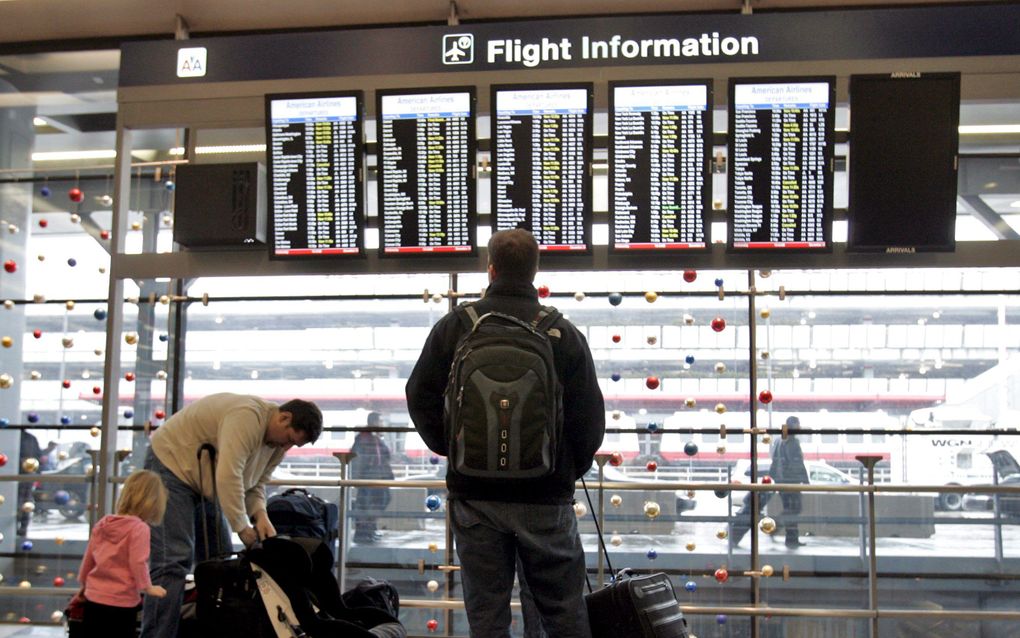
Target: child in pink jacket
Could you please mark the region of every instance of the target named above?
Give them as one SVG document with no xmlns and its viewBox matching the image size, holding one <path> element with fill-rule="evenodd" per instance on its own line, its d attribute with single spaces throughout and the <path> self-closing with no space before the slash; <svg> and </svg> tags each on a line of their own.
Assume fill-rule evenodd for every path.
<svg viewBox="0 0 1020 638">
<path fill-rule="evenodd" d="M 158 475 L 148 470 L 140 470 L 131 474 L 124 484 L 118 501 L 117 514 L 104 516 L 93 529 L 78 577 L 85 599 L 83 630 L 85 637 L 132 638 L 136 635 L 136 621 L 142 593 L 161 598 L 167 594 L 163 587 L 152 585 L 149 574 L 148 562 L 150 549 L 150 525 L 161 524 L 166 508 L 167 493 Z"/>
</svg>

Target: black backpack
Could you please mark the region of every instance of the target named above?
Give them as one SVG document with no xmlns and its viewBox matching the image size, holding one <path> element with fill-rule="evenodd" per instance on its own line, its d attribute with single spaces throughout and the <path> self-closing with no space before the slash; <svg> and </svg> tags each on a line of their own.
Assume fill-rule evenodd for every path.
<svg viewBox="0 0 1020 638">
<path fill-rule="evenodd" d="M 278 534 L 295 537 L 320 539 L 331 546 L 338 536 L 339 509 L 336 504 L 327 502 L 301 488 L 292 488 L 268 499 L 266 509 L 269 517 Z"/>
<path fill-rule="evenodd" d="M 545 476 L 554 472 L 563 426 L 562 388 L 557 377 L 550 337 L 559 338 L 559 331 L 551 327 L 561 315 L 555 308 L 543 306 L 536 319 L 529 323 L 503 313 L 491 312 L 479 316 L 471 303 L 465 303 L 454 309 L 467 330 L 459 342 L 452 363 L 445 396 L 444 420 L 449 448 L 449 460 L 455 472 L 468 476 L 495 479 L 525 479 Z"/>
</svg>

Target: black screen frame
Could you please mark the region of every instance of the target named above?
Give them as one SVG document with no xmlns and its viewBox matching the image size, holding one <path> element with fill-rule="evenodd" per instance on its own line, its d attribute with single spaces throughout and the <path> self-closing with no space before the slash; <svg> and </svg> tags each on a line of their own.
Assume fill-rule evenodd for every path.
<svg viewBox="0 0 1020 638">
<path fill-rule="evenodd" d="M 366 219 L 364 187 L 365 187 L 364 92 L 364 91 L 330 91 L 278 93 L 266 94 L 264 102 L 265 130 L 267 147 L 266 152 L 268 204 L 268 217 L 267 240 L 269 259 L 283 261 L 322 261 L 361 258 L 366 257 L 365 240 Z M 356 187 L 355 192 L 355 218 L 358 252 L 340 253 L 336 252 L 299 254 L 277 254 L 275 242 L 275 199 L 273 187 L 274 166 L 272 148 L 272 103 L 281 99 L 354 98 L 356 102 L 356 118 L 354 140 L 354 167 Z"/>
<path fill-rule="evenodd" d="M 477 207 L 477 150 L 478 146 L 476 133 L 477 105 L 477 86 L 452 86 L 418 87 L 403 89 L 380 89 L 375 92 L 377 152 L 377 216 L 379 232 L 378 256 L 383 259 L 395 258 L 424 259 L 464 256 L 476 256 L 478 252 L 477 239 L 478 216 Z M 446 93 L 469 93 L 469 111 L 467 140 L 468 172 L 466 176 L 467 185 L 469 250 L 444 250 L 402 251 L 386 252 L 383 211 L 384 175 L 380 158 L 382 151 L 382 123 L 383 119 L 382 102 L 384 96 L 439 94 Z"/>
<path fill-rule="evenodd" d="M 549 249 L 543 244 L 539 244 L 540 252 L 550 257 L 565 255 L 587 256 L 593 253 L 592 234 L 593 219 L 592 184 L 594 96 L 594 84 L 590 82 L 566 82 L 556 83 L 496 84 L 490 86 L 490 136 L 491 140 L 492 172 L 490 196 L 490 223 L 493 234 L 497 231 L 498 214 L 497 205 L 496 169 L 499 160 L 498 145 L 496 139 L 497 113 L 497 94 L 504 91 L 553 90 L 586 90 L 587 110 L 584 119 L 584 147 L 583 151 L 584 173 L 583 189 L 584 205 L 582 212 L 582 221 L 585 247 L 581 249 Z"/>
<path fill-rule="evenodd" d="M 848 220 L 847 251 L 857 253 L 896 252 L 954 252 L 959 172 L 959 130 L 961 87 L 961 74 L 957 72 L 933 72 L 928 73 L 856 74 L 850 76 L 850 122 L 848 172 Z M 949 81 L 950 87 L 945 96 L 957 106 L 943 123 L 945 136 L 941 140 L 953 148 L 951 167 L 943 166 L 944 174 L 932 176 L 931 183 L 952 184 L 953 198 L 940 202 L 947 207 L 941 212 L 943 216 L 940 228 L 947 234 L 945 243 L 910 244 L 906 243 L 861 243 L 862 221 L 857 216 L 860 200 L 858 189 L 877 188 L 876 184 L 862 183 L 860 163 L 877 159 L 873 156 L 869 158 L 855 149 L 854 132 L 863 126 L 862 99 L 874 95 L 866 95 L 868 84 L 898 85 L 903 86 L 912 83 Z M 923 219 L 903 220 L 908 225 L 935 223 L 934 214 L 925 214 Z M 883 147 L 901 148 L 905 140 L 887 140 Z M 926 112 L 924 118 L 930 117 L 932 105 L 927 103 L 915 107 Z M 932 169 L 931 156 L 926 156 L 928 169 Z M 873 221 L 876 215 L 870 215 L 868 221 Z M 900 103 L 907 106 L 905 100 Z"/>
<path fill-rule="evenodd" d="M 836 93 L 836 76 L 805 75 L 801 76 L 735 77 L 728 80 L 727 187 L 727 252 L 735 254 L 824 254 L 833 252 L 833 242 L 832 235 L 834 214 L 833 205 Z M 744 84 L 802 84 L 805 83 L 827 83 L 829 104 L 825 117 L 826 135 L 823 160 L 827 177 L 823 189 L 823 199 L 822 222 L 824 246 L 816 247 L 794 246 L 770 246 L 738 247 L 734 246 L 734 205 L 735 173 L 734 169 L 735 121 L 736 114 L 735 101 L 736 86 Z"/>
<path fill-rule="evenodd" d="M 630 80 L 610 81 L 608 85 L 609 97 L 608 123 L 609 129 L 608 156 L 609 230 L 609 251 L 613 254 L 669 255 L 697 254 L 710 252 L 712 243 L 712 205 L 712 177 L 710 167 L 713 145 L 713 129 L 714 88 L 712 79 L 682 79 L 666 80 Z M 661 87 L 687 86 L 704 86 L 706 90 L 706 108 L 703 114 L 703 127 L 702 134 L 703 156 L 701 160 L 703 179 L 701 210 L 700 214 L 705 245 L 701 247 L 685 247 L 670 245 L 640 249 L 618 247 L 615 240 L 616 232 L 615 196 L 616 178 L 614 163 L 616 146 L 615 141 L 615 119 L 616 97 L 615 88 L 620 87 Z M 649 214 L 648 209 L 638 213 Z"/>
</svg>

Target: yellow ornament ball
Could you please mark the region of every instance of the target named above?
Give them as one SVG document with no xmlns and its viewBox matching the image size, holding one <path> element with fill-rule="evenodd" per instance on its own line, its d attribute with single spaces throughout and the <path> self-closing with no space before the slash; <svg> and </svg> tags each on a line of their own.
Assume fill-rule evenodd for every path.
<svg viewBox="0 0 1020 638">
<path fill-rule="evenodd" d="M 67 300 L 65 303 L 65 308 L 70 311 L 74 309 L 75 307 L 75 301 L 71 300 Z"/>
<path fill-rule="evenodd" d="M 31 457 L 27 458 L 22 462 L 21 467 L 24 473 L 28 474 L 35 473 L 39 468 L 40 462 L 35 458 Z"/>
<path fill-rule="evenodd" d="M 771 577 L 774 573 L 774 568 L 770 565 L 766 564 L 761 567 L 761 571 L 763 576 L 767 577 Z"/>
<path fill-rule="evenodd" d="M 439 588 L 439 583 L 435 580 L 429 580 L 426 585 L 428 592 L 436 592 Z"/>
<path fill-rule="evenodd" d="M 776 530 L 777 525 L 775 520 L 771 517 L 766 517 L 762 518 L 759 522 L 759 530 L 766 534 L 773 534 Z"/>
<path fill-rule="evenodd" d="M 10 374 L 4 373 L 0 375 L 0 388 L 6 389 L 12 387 L 13 383 L 13 378 Z"/>
<path fill-rule="evenodd" d="M 613 507 L 619 507 L 622 503 L 622 498 L 619 494 L 615 494 L 610 497 L 610 502 Z"/>
<path fill-rule="evenodd" d="M 719 529 L 716 533 L 716 537 L 721 540 L 725 540 L 728 536 L 728 531 L 725 529 Z"/>
<path fill-rule="evenodd" d="M 137 344 L 138 340 L 138 334 L 131 332 L 124 334 L 125 342 L 129 345 L 133 345 Z"/>
<path fill-rule="evenodd" d="M 438 545 L 434 542 L 430 542 L 428 545 L 428 551 L 431 553 L 437 553 L 438 549 Z"/>
<path fill-rule="evenodd" d="M 100 429 L 97 427 L 94 427 L 90 428 L 89 432 L 92 437 L 98 437 L 100 434 Z"/>
<path fill-rule="evenodd" d="M 771 313 L 770 309 L 766 308 L 763 308 L 760 312 L 760 317 L 763 319 L 767 319 L 770 317 Z"/>
<path fill-rule="evenodd" d="M 5 498 L 3 495 L 0 495 L 0 505 L 2 505 L 4 504 L 6 499 Z"/>
<path fill-rule="evenodd" d="M 725 454 L 727 449 L 725 444 L 718 444 L 716 448 L 716 452 L 719 454 Z"/>
<path fill-rule="evenodd" d="M 141 229 L 142 225 L 140 221 L 133 221 L 130 225 L 131 230 L 137 231 Z"/>
<path fill-rule="evenodd" d="M 762 442 L 766 444 L 770 444 L 772 440 L 772 436 L 770 434 L 766 434 L 762 436 Z"/>
<path fill-rule="evenodd" d="M 12 347 L 13 343 L 13 339 L 9 336 L 4 336 L 0 339 L 0 343 L 3 347 L 8 348 Z"/>
<path fill-rule="evenodd" d="M 54 539 L 54 543 L 59 546 L 63 545 L 66 539 L 62 536 L 56 536 Z"/>
<path fill-rule="evenodd" d="M 686 543 L 685 547 L 687 551 L 692 552 L 696 549 L 696 543 L 692 541 L 690 541 Z"/>
<path fill-rule="evenodd" d="M 649 303 L 654 303 L 658 298 L 658 294 L 653 291 L 647 291 L 644 296 L 646 301 Z"/>
<path fill-rule="evenodd" d="M 659 504 L 655 502 L 650 501 L 645 503 L 644 508 L 644 513 L 648 518 L 653 519 L 659 516 L 661 509 Z"/>
<path fill-rule="evenodd" d="M 695 398 L 691 397 L 687 397 L 684 402 L 686 407 L 689 408 L 695 408 L 697 403 Z"/>
<path fill-rule="evenodd" d="M 59 460 L 67 460 L 69 457 L 69 453 L 64 450 L 60 450 L 57 455 Z"/>
<path fill-rule="evenodd" d="M 717 403 L 714 408 L 716 413 L 721 414 L 725 413 L 727 408 L 726 408 L 725 404 L 721 403 Z"/>
</svg>

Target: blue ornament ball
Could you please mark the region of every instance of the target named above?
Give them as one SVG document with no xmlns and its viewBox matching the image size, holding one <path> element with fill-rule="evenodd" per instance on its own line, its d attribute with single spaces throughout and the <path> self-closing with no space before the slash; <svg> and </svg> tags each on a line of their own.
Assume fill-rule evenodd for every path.
<svg viewBox="0 0 1020 638">
<path fill-rule="evenodd" d="M 170 180 L 168 180 L 164 182 L 164 186 L 167 191 L 174 191 L 176 186 L 174 182 Z"/>
<path fill-rule="evenodd" d="M 38 422 L 39 420 L 39 416 L 38 414 L 33 412 L 34 413 L 28 413 L 27 418 L 28 422 L 33 424 Z"/>
<path fill-rule="evenodd" d="M 93 315 L 96 320 L 102 321 L 106 319 L 107 315 L 107 311 L 101 308 L 98 308 L 94 311 Z"/>
<path fill-rule="evenodd" d="M 647 431 L 653 433 L 657 431 L 659 426 L 658 425 L 658 424 L 653 422 L 649 422 L 646 426 Z"/>
<path fill-rule="evenodd" d="M 722 499 L 726 498 L 729 493 L 727 490 L 714 490 L 714 493 L 716 497 Z"/>
<path fill-rule="evenodd" d="M 611 380 L 615 382 L 616 382 L 620 381 L 622 377 L 621 377 L 620 373 L 612 373 L 611 376 Z"/>
<path fill-rule="evenodd" d="M 129 419 L 133 418 L 134 414 L 133 410 L 127 409 L 126 409 L 123 414 L 124 418 Z"/>
<path fill-rule="evenodd" d="M 69 492 L 63 490 L 59 490 L 54 493 L 54 502 L 58 505 L 64 505 L 68 504 L 71 498 Z"/>
<path fill-rule="evenodd" d="M 688 441 L 684 446 L 684 450 L 685 454 L 689 456 L 695 456 L 698 452 L 698 448 L 697 444 L 692 441 Z"/>
<path fill-rule="evenodd" d="M 436 511 L 440 508 L 442 503 L 441 498 L 437 495 L 429 495 L 425 500 L 425 505 L 429 511 Z"/>
<path fill-rule="evenodd" d="M 651 560 L 655 560 L 657 557 L 657 551 L 654 549 L 649 549 L 646 555 L 648 559 Z"/>
<path fill-rule="evenodd" d="M 608 299 L 610 304 L 614 306 L 618 306 L 622 303 L 623 297 L 622 293 L 615 292 L 609 294 Z"/>
<path fill-rule="evenodd" d="M 66 416 L 63 416 L 59 418 L 62 425 L 68 425 L 72 422 L 71 421 L 70 417 Z"/>
<path fill-rule="evenodd" d="M 719 614 L 716 616 L 716 620 L 717 624 L 722 625 L 726 624 L 727 620 L 727 616 L 724 614 Z"/>
<path fill-rule="evenodd" d="M 77 263 L 76 259 L 72 257 L 67 259 L 67 263 L 70 267 L 74 267 L 78 264 Z"/>
<path fill-rule="evenodd" d="M 691 593 L 695 592 L 697 590 L 697 586 L 696 582 L 692 581 L 686 581 L 684 585 L 685 590 Z"/>
<path fill-rule="evenodd" d="M 721 278 L 716 278 L 714 281 L 716 287 L 723 287 L 725 281 Z"/>
<path fill-rule="evenodd" d="M 24 551 L 29 551 L 33 549 L 33 545 L 32 541 L 28 540 L 24 540 L 21 545 L 21 549 Z"/>
<path fill-rule="evenodd" d="M 685 362 L 689 365 L 693 365 L 695 363 L 695 359 L 694 355 L 687 355 L 685 358 Z"/>
<path fill-rule="evenodd" d="M 429 463 L 433 465 L 437 465 L 440 461 L 439 457 L 435 455 L 431 455 L 429 458 Z"/>
<path fill-rule="evenodd" d="M 161 333 L 158 338 L 162 342 L 167 342 L 169 338 L 168 334 L 165 333 Z"/>
<path fill-rule="evenodd" d="M 43 186 L 40 190 L 40 195 L 45 198 L 45 197 L 49 197 L 51 194 L 51 189 L 47 186 Z"/>
<path fill-rule="evenodd" d="M 0 419 L 0 427 L 4 427 L 8 426 L 10 422 L 8 418 L 4 417 Z"/>
</svg>

